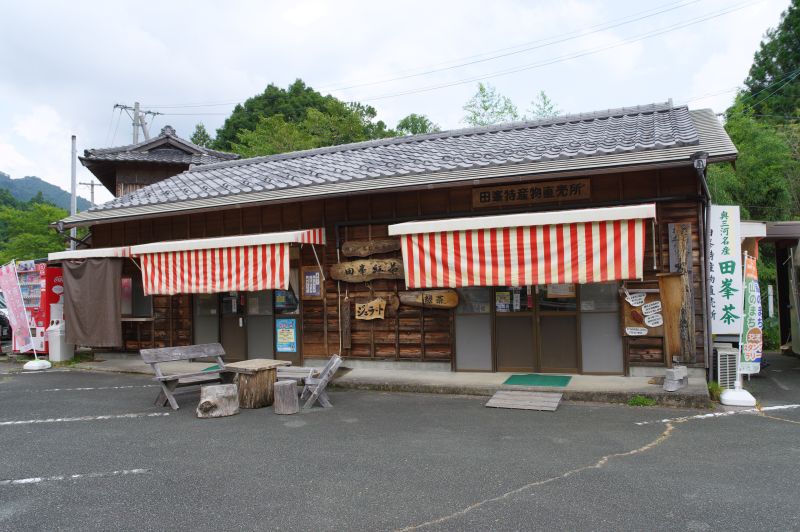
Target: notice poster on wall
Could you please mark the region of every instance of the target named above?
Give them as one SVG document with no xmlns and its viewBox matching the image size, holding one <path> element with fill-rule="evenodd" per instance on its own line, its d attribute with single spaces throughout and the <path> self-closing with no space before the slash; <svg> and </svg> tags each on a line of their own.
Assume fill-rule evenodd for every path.
<svg viewBox="0 0 800 532">
<path fill-rule="evenodd" d="M 280 318 L 275 320 L 276 328 L 276 351 L 290 353 L 297 352 L 297 341 L 296 326 L 297 320 L 293 318 Z"/>
<path fill-rule="evenodd" d="M 710 278 L 709 290 L 711 313 L 711 326 L 712 334 L 725 334 L 740 335 L 743 325 L 743 306 L 741 246 L 740 235 L 740 215 L 738 206 L 729 206 L 711 205 L 709 211 L 710 221 L 709 225 L 710 239 L 709 262 Z"/>
<path fill-rule="evenodd" d="M 302 299 L 307 300 L 322 299 L 322 278 L 321 271 L 316 267 L 304 267 L 302 271 L 303 278 L 302 289 Z"/>
</svg>

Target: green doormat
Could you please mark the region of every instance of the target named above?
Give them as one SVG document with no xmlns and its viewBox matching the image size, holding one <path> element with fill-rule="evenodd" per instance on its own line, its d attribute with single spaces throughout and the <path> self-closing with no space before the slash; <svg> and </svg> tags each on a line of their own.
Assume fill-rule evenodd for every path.
<svg viewBox="0 0 800 532">
<path fill-rule="evenodd" d="M 558 375 L 539 374 L 531 373 L 533 374 L 512 375 L 503 383 L 509 385 L 533 386 L 554 387 L 564 387 L 568 385 L 572 377 L 568 376 Z"/>
</svg>

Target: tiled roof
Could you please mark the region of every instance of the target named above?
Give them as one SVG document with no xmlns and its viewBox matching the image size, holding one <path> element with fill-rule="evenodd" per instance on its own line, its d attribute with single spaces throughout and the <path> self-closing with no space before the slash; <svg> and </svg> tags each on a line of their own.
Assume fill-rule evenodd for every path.
<svg viewBox="0 0 800 532">
<path fill-rule="evenodd" d="M 238 155 L 209 149 L 199 146 L 177 136 L 174 129 L 170 126 L 165 126 L 158 136 L 136 144 L 102 149 L 88 149 L 84 151 L 84 156 L 80 158 L 83 164 L 94 162 L 108 161 L 113 162 L 121 161 L 171 163 L 188 165 L 193 164 L 197 165 L 214 163 L 239 159 Z"/>
<path fill-rule="evenodd" d="M 220 163 L 197 167 L 65 220 L 69 223 L 231 205 L 417 186 L 513 175 L 547 173 L 670 161 L 689 161 L 690 154 L 702 150 L 709 151 L 712 157 L 735 158 L 736 150 L 711 110 L 691 111 L 685 106 L 673 107 L 670 102 L 566 116 L 550 119 L 379 140 Z"/>
</svg>

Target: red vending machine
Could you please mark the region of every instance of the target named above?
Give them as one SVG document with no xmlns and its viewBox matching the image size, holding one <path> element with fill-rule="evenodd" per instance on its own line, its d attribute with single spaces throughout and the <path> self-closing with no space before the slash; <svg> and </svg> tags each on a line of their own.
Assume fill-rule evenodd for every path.
<svg viewBox="0 0 800 532">
<path fill-rule="evenodd" d="M 36 263 L 32 261 L 20 261 L 17 265 L 17 273 L 35 350 L 39 353 L 47 353 L 48 349 L 46 335 L 46 330 L 52 319 L 62 319 L 62 305 L 63 283 L 62 268 L 56 267 L 48 267 L 46 263 Z M 13 336 L 13 350 L 18 351 L 16 335 Z"/>
</svg>

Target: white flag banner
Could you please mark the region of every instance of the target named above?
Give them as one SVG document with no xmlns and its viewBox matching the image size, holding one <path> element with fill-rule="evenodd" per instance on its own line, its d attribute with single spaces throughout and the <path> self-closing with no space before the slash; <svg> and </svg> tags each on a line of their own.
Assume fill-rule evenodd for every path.
<svg viewBox="0 0 800 532">
<path fill-rule="evenodd" d="M 4 294 L 15 342 L 15 348 L 22 352 L 30 351 L 34 348 L 32 339 L 30 333 L 28 318 L 18 281 L 15 261 L 10 262 L 10 263 L 0 267 L 0 289 Z"/>
<path fill-rule="evenodd" d="M 711 310 L 711 334 L 729 334 L 740 336 L 743 324 L 743 277 L 740 232 L 740 214 L 738 206 L 710 205 L 710 253 L 709 262 L 710 276 L 709 291 Z"/>
</svg>

